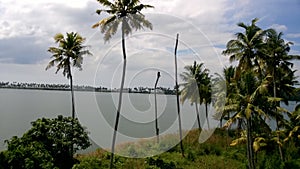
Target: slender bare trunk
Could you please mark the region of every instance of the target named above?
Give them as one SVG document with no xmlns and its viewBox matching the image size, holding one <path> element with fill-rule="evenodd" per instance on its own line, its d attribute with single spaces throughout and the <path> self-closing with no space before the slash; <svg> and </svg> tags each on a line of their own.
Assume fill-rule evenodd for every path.
<svg viewBox="0 0 300 169">
<path fill-rule="evenodd" d="M 72 111 L 72 117 L 74 120 L 75 116 L 75 103 L 74 96 L 73 81 L 71 73 L 70 76 L 70 83 L 71 97 Z"/>
<path fill-rule="evenodd" d="M 72 129 L 73 132 L 74 125 L 73 121 L 75 117 L 75 103 L 74 96 L 73 83 L 73 79 L 71 71 L 71 68 L 69 64 L 68 67 L 69 75 L 70 83 L 71 99 L 72 115 L 72 121 L 71 125 Z M 74 152 L 73 142 L 72 140 L 72 145 L 70 149 L 71 149 L 70 153 L 70 157 L 72 157 Z M 72 139 L 73 141 L 74 134 L 72 131 L 71 135 L 72 133 Z"/>
<path fill-rule="evenodd" d="M 200 132 L 201 130 L 201 125 L 199 113 L 198 106 L 197 102 L 195 102 L 195 106 L 197 118 L 199 129 Z"/>
<path fill-rule="evenodd" d="M 185 156 L 184 154 L 184 150 L 182 140 L 183 139 L 182 134 L 181 120 L 180 109 L 179 92 L 179 88 L 177 74 L 177 52 L 178 42 L 179 34 L 177 34 L 176 42 L 175 46 L 175 50 L 174 54 L 175 58 L 175 87 L 176 91 L 177 105 L 178 118 L 179 126 L 180 142 L 181 152 L 183 157 Z"/>
<path fill-rule="evenodd" d="M 208 104 L 209 103 L 205 102 L 205 106 L 206 116 L 208 129 L 210 129 L 209 121 L 208 114 Z"/>
<path fill-rule="evenodd" d="M 157 78 L 155 84 L 154 91 L 155 105 L 155 125 L 156 129 L 157 143 L 159 143 L 159 129 L 158 125 L 157 112 L 157 105 L 156 90 L 158 81 L 160 77 L 160 72 L 157 73 Z"/>
<path fill-rule="evenodd" d="M 125 79 L 126 67 L 126 57 L 125 40 L 125 35 L 124 28 L 122 25 L 122 43 L 123 61 L 123 66 L 122 77 L 120 89 L 119 95 L 119 99 L 118 104 L 117 113 L 115 121 L 115 125 L 114 130 L 112 144 L 111 152 L 110 167 L 112 169 L 114 167 L 113 163 L 114 159 L 114 154 L 115 148 L 116 136 L 118 128 L 120 113 L 122 101 L 123 90 L 124 86 Z M 124 19 L 126 18 L 123 18 L 123 22 L 124 24 Z"/>
</svg>

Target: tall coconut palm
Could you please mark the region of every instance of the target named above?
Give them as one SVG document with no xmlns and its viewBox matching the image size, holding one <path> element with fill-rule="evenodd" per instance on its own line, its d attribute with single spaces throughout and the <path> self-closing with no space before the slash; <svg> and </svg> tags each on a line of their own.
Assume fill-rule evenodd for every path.
<svg viewBox="0 0 300 169">
<path fill-rule="evenodd" d="M 198 81 L 200 82 L 199 87 L 200 92 L 202 96 L 203 102 L 205 105 L 205 111 L 207 122 L 208 130 L 210 127 L 209 123 L 208 110 L 208 104 L 210 104 L 212 100 L 212 91 L 211 78 L 208 73 L 208 71 L 206 68 L 207 71 L 204 71 L 204 74 L 203 81 Z"/>
<path fill-rule="evenodd" d="M 73 86 L 73 79 L 71 66 L 80 69 L 78 70 L 82 70 L 83 56 L 84 55 L 91 55 L 91 53 L 86 48 L 88 47 L 83 45 L 85 38 L 84 38 L 77 33 L 72 32 L 70 33 L 66 33 L 66 38 L 63 34 L 59 33 L 54 36 L 55 43 L 57 43 L 59 47 L 49 47 L 48 52 L 52 53 L 52 57 L 50 58 L 54 58 L 47 64 L 46 70 L 56 65 L 57 71 L 56 69 L 56 74 L 59 70 L 63 69 L 63 75 L 67 77 L 70 81 L 71 101 L 72 113 L 72 117 L 74 120 L 75 116 L 75 104 Z M 70 146 L 70 152 L 72 156 L 73 154 L 73 143 L 71 148 Z M 72 126 L 73 128 L 73 123 Z"/>
<path fill-rule="evenodd" d="M 201 129 L 201 125 L 199 112 L 198 105 L 200 101 L 197 82 L 196 79 L 196 73 L 200 73 L 198 70 L 202 67 L 203 63 L 199 64 L 196 63 L 196 61 L 194 61 L 194 64 L 185 66 L 184 68 L 186 71 L 180 74 L 181 79 L 185 82 L 181 84 L 179 84 L 183 87 L 180 92 L 181 96 L 181 100 L 180 98 L 182 104 L 187 100 L 188 100 L 193 104 L 195 105 L 196 114 L 199 130 Z"/>
<path fill-rule="evenodd" d="M 230 40 L 227 44 L 226 49 L 222 53 L 230 56 L 230 61 L 238 61 L 238 64 L 236 70 L 235 78 L 239 80 L 242 75 L 242 71 L 243 73 L 247 72 L 247 75 L 244 80 L 248 81 L 253 76 L 251 72 L 255 72 L 255 73 L 259 78 L 257 79 L 263 80 L 262 73 L 262 65 L 263 63 L 261 57 L 262 57 L 260 53 L 261 49 L 264 45 L 263 38 L 266 32 L 257 26 L 256 27 L 257 18 L 252 20 L 251 25 L 247 25 L 243 23 L 238 23 L 238 26 L 244 29 L 244 32 L 240 32 L 236 33 L 236 39 Z M 248 113 L 246 122 L 247 130 L 247 150 L 249 166 L 251 169 L 255 168 L 252 142 L 253 142 L 251 134 L 251 130 L 252 114 Z M 251 95 L 249 88 L 245 88 L 246 92 L 245 97 Z M 246 106 L 248 105 L 243 105 Z M 244 110 L 246 109 L 241 109 Z"/>
<path fill-rule="evenodd" d="M 272 76 L 273 89 L 273 96 L 276 97 L 278 96 L 286 100 L 288 99 L 289 95 L 291 95 L 293 90 L 292 86 L 296 83 L 292 68 L 293 66 L 292 60 L 300 59 L 300 56 L 296 55 L 289 55 L 290 48 L 291 42 L 286 43 L 282 37 L 283 33 L 282 32 L 278 33 L 273 29 L 269 29 L 267 32 L 266 44 L 263 50 L 265 65 L 266 74 L 268 74 Z M 291 88 L 284 88 L 285 90 L 281 89 L 281 87 L 286 87 L 284 86 L 288 86 Z M 287 77 L 287 74 L 290 80 L 286 78 L 284 78 L 285 82 L 284 80 L 283 82 L 283 77 Z M 285 85 L 282 84 L 284 83 Z"/>
<path fill-rule="evenodd" d="M 195 77 L 197 85 L 198 91 L 199 95 L 198 93 L 199 101 L 200 105 L 205 104 L 205 110 L 206 118 L 208 126 L 209 128 L 208 110 L 207 106 L 211 101 L 211 87 L 209 74 L 209 70 L 205 68 L 203 63 L 196 65 L 195 72 Z"/>
<path fill-rule="evenodd" d="M 282 37 L 283 33 L 282 32 L 278 33 L 273 29 L 269 29 L 267 32 L 266 44 L 263 50 L 264 58 L 266 65 L 266 74 L 270 74 L 272 76 L 273 94 L 273 98 L 279 97 L 287 100 L 289 96 L 293 93 L 294 78 L 292 69 L 293 63 L 290 61 L 294 59 L 299 59 L 300 57 L 295 55 L 288 55 L 290 48 L 291 42 L 286 43 Z M 279 102 L 276 102 L 274 106 L 275 106 L 273 115 L 276 121 L 276 130 L 279 130 L 279 122 L 283 117 L 275 108 L 279 106 Z M 280 144 L 279 146 L 279 151 L 281 160 L 284 160 L 282 149 Z M 290 81 L 289 79 L 282 77 L 289 77 Z M 279 133 L 278 138 L 279 140 Z"/>
<path fill-rule="evenodd" d="M 249 69 L 255 70 L 257 74 L 261 76 L 262 66 L 261 56 L 260 51 L 263 46 L 264 46 L 263 39 L 263 38 L 266 33 L 267 32 L 263 30 L 256 25 L 258 19 L 256 18 L 252 20 L 251 25 L 247 25 L 243 23 L 238 23 L 237 25 L 245 30 L 243 31 L 245 32 L 240 32 L 236 33 L 236 39 L 231 40 L 227 43 L 226 50 L 224 50 L 221 54 L 228 55 L 231 62 L 236 61 L 238 61 L 238 64 L 236 68 L 236 75 L 237 77 L 243 72 L 246 70 L 251 70 Z M 259 78 L 262 79 L 262 77 Z"/>
<path fill-rule="evenodd" d="M 216 102 L 214 102 L 214 106 L 216 110 L 216 114 L 213 116 L 217 119 L 220 119 L 220 129 L 223 125 L 222 124 L 222 120 L 224 119 L 228 120 L 230 116 L 230 112 L 224 110 L 224 103 L 227 104 L 230 102 L 230 97 L 235 91 L 233 86 L 235 71 L 235 67 L 231 66 L 229 67 L 227 67 L 223 68 L 223 76 L 217 73 L 216 74 L 215 73 L 216 77 L 212 79 L 213 87 L 214 89 L 212 94 L 215 98 Z M 226 99 L 227 97 L 227 101 Z"/>
<path fill-rule="evenodd" d="M 124 85 L 125 80 L 126 64 L 127 60 L 126 53 L 125 40 L 125 36 L 128 36 L 132 31 L 132 29 L 139 30 L 139 29 L 148 28 L 152 30 L 152 25 L 145 17 L 141 12 L 143 9 L 150 8 L 154 7 L 150 5 L 141 4 L 139 0 L 116 0 L 112 2 L 108 0 L 96 0 L 107 9 L 100 9 L 95 12 L 99 15 L 103 12 L 107 13 L 110 16 L 101 20 L 91 27 L 94 28 L 100 27 L 101 32 L 104 34 L 104 42 L 109 41 L 112 37 L 117 31 L 120 24 L 121 24 L 121 32 L 123 60 L 123 67 L 120 91 L 119 95 L 119 99 L 116 118 L 112 143 L 111 156 L 111 169 L 113 166 L 113 161 L 115 145 L 116 135 L 118 128 L 120 113 L 122 101 L 122 96 Z"/>
<path fill-rule="evenodd" d="M 48 52 L 52 53 L 52 59 L 48 64 L 46 68 L 46 70 L 56 65 L 57 71 L 56 69 L 56 74 L 59 70 L 63 69 L 63 75 L 67 77 L 70 81 L 71 96 L 72 112 L 72 118 L 75 118 L 75 104 L 74 100 L 73 81 L 72 71 L 71 66 L 80 69 L 78 70 L 82 70 L 83 56 L 86 55 L 91 55 L 91 53 L 86 48 L 88 47 L 83 45 L 85 38 L 84 38 L 77 33 L 72 32 L 70 33 L 66 33 L 66 38 L 63 34 L 59 33 L 54 36 L 55 43 L 57 43 L 59 47 L 49 47 Z"/>
<path fill-rule="evenodd" d="M 253 169 L 255 168 L 253 146 L 253 138 L 252 133 L 256 128 L 257 121 L 261 122 L 261 116 L 266 116 L 266 114 L 261 107 L 261 104 L 267 102 L 267 98 L 262 95 L 267 91 L 267 87 L 269 84 L 268 78 L 263 79 L 261 84 L 254 72 L 248 71 L 241 74 L 241 79 L 237 83 L 233 84 L 236 90 L 230 97 L 230 102 L 226 103 L 225 110 L 231 112 L 235 112 L 226 123 L 224 126 L 228 127 L 233 123 L 242 121 L 241 128 L 246 129 L 247 146 L 247 150 L 248 164 L 249 168 Z"/>
</svg>

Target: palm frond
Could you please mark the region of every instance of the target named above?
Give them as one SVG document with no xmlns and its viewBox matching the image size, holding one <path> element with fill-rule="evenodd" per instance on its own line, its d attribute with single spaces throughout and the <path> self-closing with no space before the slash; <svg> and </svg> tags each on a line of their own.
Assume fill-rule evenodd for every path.
<svg viewBox="0 0 300 169">
<path fill-rule="evenodd" d="M 97 0 L 99 3 L 106 7 L 113 8 L 115 7 L 115 5 L 109 1 L 107 0 Z"/>
</svg>

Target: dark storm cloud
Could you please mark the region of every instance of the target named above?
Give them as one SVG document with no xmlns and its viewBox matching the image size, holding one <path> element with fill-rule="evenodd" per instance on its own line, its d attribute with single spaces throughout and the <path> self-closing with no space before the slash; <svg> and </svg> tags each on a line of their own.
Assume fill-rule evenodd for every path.
<svg viewBox="0 0 300 169">
<path fill-rule="evenodd" d="M 0 40 L 0 62 L 5 63 L 29 64 L 33 64 L 38 62 L 48 57 L 50 57 L 49 56 L 46 51 L 47 49 L 45 45 L 46 44 L 37 44 L 35 43 L 37 39 L 34 37 L 13 37 L 15 38 L 4 39 Z"/>
</svg>

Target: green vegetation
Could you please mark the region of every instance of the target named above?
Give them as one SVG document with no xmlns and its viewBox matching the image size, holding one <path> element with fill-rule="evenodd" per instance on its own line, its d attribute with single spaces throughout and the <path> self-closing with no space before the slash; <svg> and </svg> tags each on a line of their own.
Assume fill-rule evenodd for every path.
<svg viewBox="0 0 300 169">
<path fill-rule="evenodd" d="M 184 139 L 183 142 L 186 152 L 186 158 L 182 158 L 180 147 L 180 144 L 170 149 L 161 155 L 145 158 L 127 158 L 116 155 L 115 160 L 115 168 L 122 168 L 147 169 L 200 169 L 217 169 L 221 168 L 228 169 L 247 169 L 247 164 L 246 147 L 242 145 L 234 146 L 229 146 L 230 142 L 236 138 L 236 130 L 225 130 L 217 129 L 213 135 L 203 144 L 199 144 L 198 140 L 199 136 L 199 129 L 191 130 Z M 276 148 L 277 144 L 269 144 L 267 148 L 256 153 L 257 154 L 255 159 L 257 168 L 300 168 L 300 155 L 299 153 L 300 147 L 291 146 L 287 147 L 289 152 L 292 157 L 288 160 L 284 162 L 279 161 L 280 156 Z M 89 154 L 82 155 L 78 155 L 77 158 L 80 162 L 72 167 L 77 169 L 90 168 L 100 169 L 109 167 L 110 157 L 111 157 L 109 153 L 102 149 L 98 149 L 98 150 Z M 143 140 L 137 143 L 128 143 L 121 146 L 123 152 L 127 151 L 128 155 L 134 152 L 140 154 L 150 151 L 144 147 L 147 141 Z M 148 144 L 153 146 L 152 149 L 163 149 L 173 144 L 173 140 L 179 139 L 176 133 L 160 137 L 160 144 Z M 148 140 L 148 142 L 154 143 L 155 143 L 155 138 L 152 140 Z"/>
<path fill-rule="evenodd" d="M 141 155 L 150 149 L 162 150 L 167 152 L 160 155 L 146 158 L 127 158 L 116 155 L 115 160 L 115 168 L 154 169 L 174 169 L 187 168 L 196 169 L 200 168 L 207 169 L 221 168 L 234 169 L 246 168 L 245 148 L 243 146 L 235 147 L 229 147 L 228 142 L 232 141 L 232 137 L 227 137 L 227 131 L 223 130 L 216 130 L 215 134 L 206 142 L 200 145 L 198 141 L 199 137 L 199 129 L 190 131 L 184 139 L 183 144 L 185 148 L 186 158 L 182 158 L 180 144 L 172 148 L 173 142 L 174 140 L 178 140 L 177 134 L 171 134 L 160 137 L 160 143 L 156 145 L 156 138 L 147 141 L 143 140 L 137 143 L 129 143 L 117 146 L 116 149 L 121 147 L 122 151 L 129 153 L 139 153 L 136 155 Z M 109 153 L 102 149 L 98 149 L 98 150 L 89 154 L 82 155 L 78 155 L 77 158 L 80 162 L 72 167 L 77 169 L 86 168 L 91 168 L 100 169 L 109 167 L 110 155 Z M 153 147 L 146 149 L 144 148 L 147 143 Z M 231 136 L 235 134 L 230 131 Z"/>
<path fill-rule="evenodd" d="M 7 146 L 7 150 L 0 153 L 0 168 L 7 168 L 20 169 L 24 168 L 28 169 L 43 168 L 47 169 L 50 168 L 71 168 L 77 160 L 73 158 L 74 154 L 76 151 L 88 148 L 90 144 L 87 132 L 80 124 L 78 120 L 73 118 L 69 117 L 58 116 L 57 118 L 51 119 L 42 118 L 32 122 L 32 128 L 25 133 L 20 138 L 16 136 L 12 137 L 11 139 L 6 141 Z"/>
<path fill-rule="evenodd" d="M 236 61 L 238 62 L 232 82 L 227 86 L 233 92 L 227 96 L 225 109 L 225 113 L 230 117 L 225 126 L 229 126 L 235 122 L 239 122 L 242 130 L 240 138 L 233 143 L 237 144 L 241 141 L 246 139 L 248 163 L 249 168 L 254 169 L 256 164 L 255 160 L 257 151 L 269 144 L 277 145 L 280 156 L 280 162 L 284 163 L 286 160 L 284 156 L 284 145 L 281 134 L 287 127 L 283 124 L 288 120 L 284 118 L 284 114 L 291 113 L 279 106 L 281 101 L 288 104 L 288 98 L 296 92 L 294 87 L 297 82 L 292 67 L 292 60 L 300 58 L 299 56 L 292 55 L 288 55 L 290 42 L 286 43 L 282 37 L 282 33 L 278 33 L 273 29 L 263 30 L 256 25 L 257 19 L 253 19 L 250 26 L 243 23 L 237 25 L 245 30 L 236 34 L 236 39 L 230 40 L 227 44 L 227 49 L 223 51 L 223 55 L 230 55 L 230 61 Z M 276 131 L 272 131 L 270 126 L 265 122 L 267 118 L 276 121 Z"/>
<path fill-rule="evenodd" d="M 259 151 L 267 149 L 271 159 L 274 158 L 272 164 L 277 167 L 285 165 L 289 158 L 290 153 L 287 147 L 295 144 L 288 141 L 291 135 L 298 137 L 299 128 L 298 123 L 294 121 L 296 116 L 299 118 L 295 113 L 291 113 L 280 106 L 280 102 L 288 105 L 289 98 L 293 97 L 297 91 L 294 86 L 298 83 L 294 74 L 293 65 L 292 61 L 296 59 L 300 59 L 300 56 L 294 55 L 289 55 L 291 42 L 285 42 L 282 37 L 283 33 L 278 33 L 273 29 L 264 30 L 256 25 L 258 19 L 253 19 L 250 25 L 239 23 L 237 24 L 245 31 L 236 33 L 236 38 L 229 41 L 222 55 L 229 56 L 230 61 L 235 63 L 235 67 L 224 68 L 224 74 L 211 79 L 208 74 L 208 70 L 201 70 L 204 63 L 198 64 L 194 61 L 194 65 L 185 67 L 186 71 L 182 75 L 184 82 L 182 92 L 182 101 L 189 100 L 192 104 L 196 104 L 196 112 L 198 111 L 197 104 L 205 103 L 214 99 L 213 105 L 217 111 L 214 118 L 227 121 L 223 126 L 228 129 L 232 124 L 236 124 L 236 130 L 239 134 L 239 137 L 235 138 L 230 145 L 235 146 L 241 144 L 246 143 L 247 150 L 248 168 L 254 169 L 261 165 L 257 159 L 260 155 Z M 271 129 L 271 125 L 267 123 L 267 118 L 276 122 L 275 131 Z M 268 149 L 271 143 L 273 149 Z M 273 154 L 278 153 L 279 158 Z M 296 140 L 291 141 L 296 143 Z M 293 133 L 295 130 L 297 134 Z"/>
</svg>

